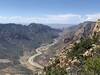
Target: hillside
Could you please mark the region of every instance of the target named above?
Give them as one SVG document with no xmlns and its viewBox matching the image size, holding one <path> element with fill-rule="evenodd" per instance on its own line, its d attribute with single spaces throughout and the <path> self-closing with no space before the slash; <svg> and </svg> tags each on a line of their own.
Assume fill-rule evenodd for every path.
<svg viewBox="0 0 100 75">
<path fill-rule="evenodd" d="M 66 41 L 65 45 L 66 44 L 69 46 L 64 46 L 64 47 L 55 57 L 51 58 L 51 59 L 48 64 L 49 65 L 45 66 L 44 70 L 46 74 L 47 75 L 71 75 L 69 74 L 74 75 L 99 75 L 100 71 L 100 21 L 99 19 L 96 23 L 94 22 L 86 22 L 79 24 L 82 25 L 79 29 L 74 32 L 73 38 L 70 44 L 68 45 Z"/>
</svg>

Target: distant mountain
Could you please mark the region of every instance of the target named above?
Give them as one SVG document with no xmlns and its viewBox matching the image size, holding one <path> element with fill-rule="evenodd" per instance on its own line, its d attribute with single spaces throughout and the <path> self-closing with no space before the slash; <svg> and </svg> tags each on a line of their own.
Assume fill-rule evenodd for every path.
<svg viewBox="0 0 100 75">
<path fill-rule="evenodd" d="M 81 38 L 86 38 L 91 36 L 93 29 L 95 25 L 95 22 L 90 21 L 86 21 L 86 22 L 81 23 L 77 25 L 66 28 L 65 27 L 59 39 L 59 41 L 57 45 L 56 46 L 59 50 L 59 48 L 63 48 L 64 46 L 68 46 L 69 44 L 74 43 L 74 42 L 79 40 Z"/>
<path fill-rule="evenodd" d="M 75 25 L 73 24 L 47 24 L 47 25 L 52 27 L 55 28 L 60 29 L 70 27 Z"/>
<path fill-rule="evenodd" d="M 57 37 L 59 32 L 60 32 L 60 30 L 54 29 L 48 26 L 40 24 L 32 23 L 28 25 L 29 26 L 18 24 L 10 23 L 8 24 L 0 24 L 0 59 L 4 58 L 11 59 L 17 59 L 21 56 L 22 56 L 24 51 L 28 51 L 29 52 L 33 51 L 34 53 L 34 49 L 38 47 L 42 44 L 45 43 L 49 43 L 53 41 L 53 39 Z"/>
</svg>

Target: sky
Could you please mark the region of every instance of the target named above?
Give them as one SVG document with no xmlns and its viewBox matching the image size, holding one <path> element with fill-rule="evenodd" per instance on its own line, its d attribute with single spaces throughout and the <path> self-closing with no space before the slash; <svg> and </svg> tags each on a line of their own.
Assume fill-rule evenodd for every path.
<svg viewBox="0 0 100 75">
<path fill-rule="evenodd" d="M 77 24 L 84 21 L 94 21 L 99 18 L 100 18 L 100 0 L 0 0 L 0 23 L 17 23 L 28 24 L 32 22 L 38 23 L 49 24 Z"/>
</svg>

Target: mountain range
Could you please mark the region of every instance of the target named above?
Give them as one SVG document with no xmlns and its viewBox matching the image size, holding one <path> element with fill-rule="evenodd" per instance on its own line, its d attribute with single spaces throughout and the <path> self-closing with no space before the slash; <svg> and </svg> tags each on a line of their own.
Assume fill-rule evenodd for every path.
<svg viewBox="0 0 100 75">
<path fill-rule="evenodd" d="M 41 45 L 41 44 L 50 43 L 54 40 L 53 39 L 57 37 L 58 36 L 58 32 L 60 32 L 60 30 L 54 29 L 50 27 L 45 25 L 32 23 L 28 25 L 29 26 L 18 24 L 10 23 L 8 24 L 0 24 L 0 59 L 17 59 L 21 56 L 22 56 L 24 51 L 32 52 L 30 51 L 36 52 L 33 50 Z"/>
<path fill-rule="evenodd" d="M 24 66 L 19 62 L 20 57 L 24 57 L 22 56 L 26 55 L 25 58 L 27 58 L 27 56 L 30 56 L 36 53 L 35 49 L 43 45 L 45 45 L 49 43 L 52 43 L 56 37 L 58 41 L 54 46 L 51 46 L 48 50 L 46 54 L 44 52 L 44 55 L 39 56 L 36 61 L 40 63 L 41 65 L 42 63 L 40 62 L 43 62 L 48 61 L 51 57 L 56 56 L 54 55 L 58 52 L 59 54 L 63 48 L 66 47 L 82 38 L 92 37 L 91 36 L 92 32 L 95 25 L 95 22 L 87 21 L 83 23 L 78 24 L 80 25 L 76 25 L 69 27 L 62 29 L 64 30 L 56 29 L 52 28 L 46 25 L 33 23 L 29 24 L 28 26 L 24 25 L 11 23 L 7 24 L 0 24 L 0 59 L 8 59 L 13 63 L 6 63 L 8 64 L 1 63 L 0 67 L 1 71 L 3 68 L 3 70 L 12 69 L 10 70 L 15 69 L 16 72 L 20 70 L 20 71 L 22 70 L 25 74 L 27 70 L 27 73 L 30 73 L 34 71 L 31 71 Z M 43 60 L 44 58 L 48 60 Z M 46 64 L 48 63 L 44 63 L 42 64 Z"/>
</svg>

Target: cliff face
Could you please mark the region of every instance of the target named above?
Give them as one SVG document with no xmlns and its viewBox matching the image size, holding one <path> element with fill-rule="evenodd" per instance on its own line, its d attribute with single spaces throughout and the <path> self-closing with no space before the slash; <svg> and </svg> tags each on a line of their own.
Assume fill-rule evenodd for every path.
<svg viewBox="0 0 100 75">
<path fill-rule="evenodd" d="M 88 22 L 81 23 L 78 25 L 70 27 L 66 29 L 65 29 L 60 38 L 60 43 L 58 44 L 62 43 L 63 45 L 66 44 L 73 43 L 75 41 L 79 40 L 80 38 L 84 38 L 91 37 L 94 27 L 96 23 L 95 22 L 87 21 Z"/>
<path fill-rule="evenodd" d="M 79 29 L 75 32 L 73 40 L 76 40 L 77 38 L 77 40 L 81 38 L 84 38 L 91 37 L 93 31 L 94 25 L 95 27 L 95 22 L 86 22 L 79 24 L 80 25 Z"/>
</svg>

